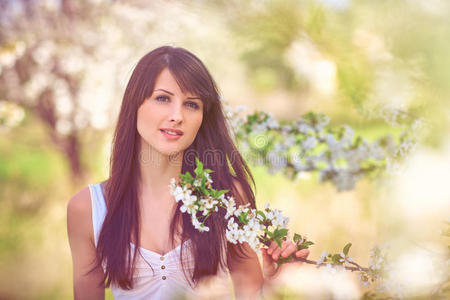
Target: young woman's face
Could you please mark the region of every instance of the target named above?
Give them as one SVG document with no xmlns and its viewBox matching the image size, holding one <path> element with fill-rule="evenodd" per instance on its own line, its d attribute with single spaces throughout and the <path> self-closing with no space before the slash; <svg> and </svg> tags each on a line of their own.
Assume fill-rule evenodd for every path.
<svg viewBox="0 0 450 300">
<path fill-rule="evenodd" d="M 192 144 L 201 125 L 203 117 L 203 104 L 200 98 L 189 93 L 183 93 L 169 69 L 165 68 L 157 78 L 152 95 L 144 101 L 137 111 L 137 128 L 142 140 L 142 145 L 147 144 L 162 154 L 168 155 L 178 153 L 185 150 Z"/>
</svg>

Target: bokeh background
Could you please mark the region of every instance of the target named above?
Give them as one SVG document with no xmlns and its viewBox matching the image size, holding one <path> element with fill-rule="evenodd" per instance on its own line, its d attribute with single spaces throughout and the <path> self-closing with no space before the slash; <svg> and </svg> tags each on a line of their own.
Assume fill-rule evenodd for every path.
<svg viewBox="0 0 450 300">
<path fill-rule="evenodd" d="M 257 201 L 260 206 L 267 202 L 280 209 L 291 219 L 290 228 L 314 241 L 310 257 L 317 260 L 322 251 L 339 252 L 347 242 L 353 242 L 350 255 L 362 265 L 368 265 L 370 249 L 379 244 L 388 244 L 394 259 L 393 279 L 394 295 L 424 298 L 448 285 L 449 270 L 448 237 L 442 236 L 450 219 L 450 146 L 448 133 L 450 112 L 450 0 L 298 0 L 204 1 L 0 0 L 0 299 L 71 299 L 72 295 L 72 266 L 66 230 L 66 206 L 69 199 L 84 186 L 106 179 L 112 134 L 124 89 L 133 67 L 144 54 L 161 45 L 181 46 L 190 50 L 203 60 L 217 82 L 223 96 L 232 107 L 245 105 L 249 113 L 258 110 L 270 112 L 279 120 L 293 120 L 309 111 L 327 114 L 332 125 L 348 124 L 360 135 L 370 141 L 390 133 L 399 132 L 399 124 L 392 121 L 400 113 L 423 120 L 427 130 L 417 131 L 419 143 L 397 171 L 389 177 L 360 180 L 353 190 L 338 192 L 334 185 L 319 183 L 315 173 L 306 173 L 292 181 L 280 174 L 270 174 L 264 166 L 252 166 L 257 185 Z M 288 269 L 280 280 L 277 298 L 294 299 L 302 298 L 359 299 L 367 289 L 360 286 L 356 274 L 348 273 L 330 279 L 311 265 Z"/>
</svg>

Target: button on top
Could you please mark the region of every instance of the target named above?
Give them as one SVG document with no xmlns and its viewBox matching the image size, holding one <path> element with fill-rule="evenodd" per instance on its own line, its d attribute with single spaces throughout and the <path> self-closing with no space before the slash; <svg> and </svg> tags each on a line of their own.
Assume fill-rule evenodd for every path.
<svg viewBox="0 0 450 300">
<path fill-rule="evenodd" d="M 166 280 L 166 276 L 162 276 L 162 280 Z"/>
<path fill-rule="evenodd" d="M 163 265 L 162 264 L 161 269 L 165 269 L 165 266 Z"/>
<path fill-rule="evenodd" d="M 162 257 L 161 255 L 160 260 L 163 261 L 164 259 L 163 255 Z"/>
</svg>

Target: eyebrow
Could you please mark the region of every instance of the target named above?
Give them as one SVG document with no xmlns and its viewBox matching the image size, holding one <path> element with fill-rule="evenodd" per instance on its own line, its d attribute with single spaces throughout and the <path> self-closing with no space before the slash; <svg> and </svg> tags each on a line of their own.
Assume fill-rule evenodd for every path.
<svg viewBox="0 0 450 300">
<path fill-rule="evenodd" d="M 173 96 L 175 95 L 173 93 L 168 91 L 164 89 L 156 89 L 153 91 L 155 91 L 159 90 L 167 93 Z M 187 97 L 187 99 L 196 99 L 201 100 L 201 98 L 197 97 Z"/>
</svg>

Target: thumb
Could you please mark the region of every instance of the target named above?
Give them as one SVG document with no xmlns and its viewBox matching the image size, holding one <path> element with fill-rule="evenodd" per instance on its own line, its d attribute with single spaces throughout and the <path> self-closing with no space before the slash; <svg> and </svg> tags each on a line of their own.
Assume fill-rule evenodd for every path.
<svg viewBox="0 0 450 300">
<path fill-rule="evenodd" d="M 271 257 L 272 256 L 267 253 L 267 249 L 263 248 L 261 248 L 262 257 L 263 261 L 263 264 L 266 266 L 271 266 L 273 262 L 273 261 Z"/>
</svg>

